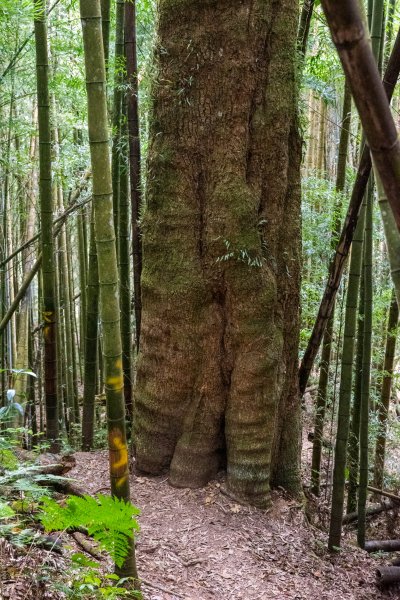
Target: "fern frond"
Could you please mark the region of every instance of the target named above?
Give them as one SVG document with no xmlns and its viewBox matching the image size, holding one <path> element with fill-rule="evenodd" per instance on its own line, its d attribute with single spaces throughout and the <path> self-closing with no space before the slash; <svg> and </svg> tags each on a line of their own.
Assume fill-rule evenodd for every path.
<svg viewBox="0 0 400 600">
<path fill-rule="evenodd" d="M 40 466 L 30 465 L 32 466 L 21 466 L 16 469 L 6 471 L 4 475 L 0 477 L 0 488 L 3 492 L 8 490 L 8 492 L 16 491 L 20 492 L 22 491 L 29 494 L 35 498 L 40 498 L 50 491 L 44 485 L 47 481 L 49 485 L 67 480 L 66 477 L 50 474 L 42 474 Z"/>
<path fill-rule="evenodd" d="M 108 552 L 117 566 L 121 567 L 129 551 L 129 538 L 133 537 L 135 531 L 139 531 L 139 526 L 137 521 L 134 517 L 140 514 L 139 510 L 130 503 L 125 503 L 122 499 L 98 494 L 96 498 L 89 496 L 80 497 L 74 496 L 68 497 L 65 508 L 50 498 L 43 498 L 43 511 L 39 518 L 47 531 L 57 531 L 75 527 L 85 527 L 90 535 L 99 543 L 100 547 Z"/>
</svg>

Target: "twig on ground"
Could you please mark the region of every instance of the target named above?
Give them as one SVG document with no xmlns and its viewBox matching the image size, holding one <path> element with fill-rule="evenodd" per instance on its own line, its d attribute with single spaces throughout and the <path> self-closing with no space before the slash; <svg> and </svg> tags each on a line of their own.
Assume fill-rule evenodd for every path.
<svg viewBox="0 0 400 600">
<path fill-rule="evenodd" d="M 142 578 L 140 578 L 141 583 L 142 583 L 147 586 L 169 594 L 183 599 L 185 597 L 178 593 L 168 589 L 160 585 L 154 583 Z"/>
<path fill-rule="evenodd" d="M 92 545 L 89 541 L 85 539 L 84 535 L 80 532 L 74 531 L 69 533 L 80 547 L 87 553 L 96 559 L 100 561 L 104 560 L 104 556 L 98 551 L 96 547 Z"/>
</svg>

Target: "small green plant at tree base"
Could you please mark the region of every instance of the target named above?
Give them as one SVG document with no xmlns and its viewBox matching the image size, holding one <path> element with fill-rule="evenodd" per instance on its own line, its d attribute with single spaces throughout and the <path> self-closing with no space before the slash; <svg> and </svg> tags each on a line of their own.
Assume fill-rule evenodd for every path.
<svg viewBox="0 0 400 600">
<path fill-rule="evenodd" d="M 99 563 L 88 558 L 82 553 L 77 552 L 71 556 L 71 561 L 73 566 L 71 574 L 72 580 L 69 586 L 60 585 L 60 590 L 64 592 L 69 599 L 76 600 L 83 598 L 106 598 L 110 599 L 129 598 L 137 600 L 143 599 L 139 591 L 131 589 L 134 583 L 129 581 L 129 578 L 120 579 L 117 574 L 103 574 Z M 132 583 L 132 586 L 128 585 Z"/>
</svg>

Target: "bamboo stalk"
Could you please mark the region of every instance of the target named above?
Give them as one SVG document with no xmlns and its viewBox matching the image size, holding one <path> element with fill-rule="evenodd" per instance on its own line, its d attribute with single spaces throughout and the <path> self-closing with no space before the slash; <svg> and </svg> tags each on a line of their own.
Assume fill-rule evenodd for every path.
<svg viewBox="0 0 400 600">
<path fill-rule="evenodd" d="M 400 228 L 400 143 L 388 101 L 371 47 L 358 0 L 322 0 L 322 4 L 331 32 L 333 40 L 335 44 L 351 88 L 353 97 L 358 109 L 371 154 L 385 190 L 398 227 Z"/>
<path fill-rule="evenodd" d="M 141 297 L 142 248 L 140 217 L 142 205 L 141 176 L 140 178 L 141 159 L 139 117 L 138 96 L 139 95 L 137 69 L 136 34 L 136 0 L 125 2 L 125 50 L 128 88 L 127 93 L 127 114 L 129 149 L 129 167 L 130 183 L 132 240 L 134 300 L 136 352 L 139 352 L 141 325 L 142 304 Z"/>
<path fill-rule="evenodd" d="M 367 486 L 367 489 L 375 494 L 390 498 L 391 499 L 395 501 L 400 502 L 400 496 L 397 495 L 386 491 L 381 489 L 374 486 Z"/>
<path fill-rule="evenodd" d="M 367 552 L 372 552 L 381 551 L 392 552 L 400 550 L 400 540 L 374 540 L 372 541 L 366 541 L 364 548 Z M 399 571 L 400 573 L 400 568 Z"/>
<path fill-rule="evenodd" d="M 378 568 L 376 572 L 378 583 L 382 586 L 390 585 L 396 583 L 400 583 L 400 567 L 392 566 L 387 567 L 382 567 Z"/>
<path fill-rule="evenodd" d="M 16 256 L 27 248 L 40 238 L 41 232 L 39 231 L 38 233 L 31 237 L 10 254 L 2 261 L 0 263 L 0 268 L 4 266 Z M 88 199 L 72 205 L 61 214 L 60 216 L 53 220 L 53 227 L 59 223 L 64 221 L 68 216 L 85 205 L 92 201 L 91 197 Z M 85 177 L 84 181 L 74 192 L 71 196 L 71 201 L 74 202 L 78 199 L 80 194 L 87 185 L 87 180 L 90 176 L 90 170 Z"/>
<path fill-rule="evenodd" d="M 303 395 L 326 328 L 327 322 L 332 312 L 333 306 L 347 260 L 353 236 L 357 223 L 359 212 L 371 170 L 372 166 L 369 150 L 365 147 L 362 153 L 353 189 L 349 206 L 335 254 L 331 263 L 328 280 L 310 338 L 299 369 L 299 386 L 300 394 Z M 383 85 L 389 102 L 392 97 L 400 71 L 400 32 L 399 30 L 383 79 Z"/>
<path fill-rule="evenodd" d="M 123 389 L 122 354 L 120 326 L 120 309 L 118 283 L 118 272 L 113 214 L 112 184 L 109 151 L 109 135 L 106 92 L 106 77 L 103 46 L 100 0 L 80 0 L 80 10 L 84 48 L 86 85 L 88 100 L 88 115 L 89 137 L 93 178 L 94 221 L 98 263 L 100 298 L 100 316 L 103 334 L 103 352 L 106 394 L 111 494 L 127 502 L 130 498 L 128 451 L 126 432 Z M 117 570 L 119 575 L 133 577 L 138 584 L 134 543 L 131 538 L 128 555 L 122 567 Z"/>
</svg>

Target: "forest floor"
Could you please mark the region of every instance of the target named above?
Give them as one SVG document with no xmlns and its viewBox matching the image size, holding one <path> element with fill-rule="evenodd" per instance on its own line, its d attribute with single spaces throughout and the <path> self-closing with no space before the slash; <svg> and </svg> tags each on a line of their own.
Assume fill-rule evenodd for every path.
<svg viewBox="0 0 400 600">
<path fill-rule="evenodd" d="M 133 502 L 141 511 L 139 522 L 141 530 L 136 540 L 139 577 L 143 578 L 142 589 L 144 600 L 325 600 L 377 600 L 400 598 L 400 586 L 381 591 L 376 584 L 375 574 L 378 565 L 389 565 L 393 554 L 371 556 L 356 547 L 356 525 L 347 525 L 344 529 L 342 552 L 334 555 L 327 553 L 327 529 L 329 525 L 329 481 L 325 482 L 320 499 L 315 499 L 304 486 L 306 500 L 304 504 L 287 496 L 283 491 L 272 491 L 272 509 L 265 511 L 237 504 L 223 493 L 224 475 L 220 476 L 204 488 L 193 490 L 172 488 L 167 477 L 145 477 L 131 474 L 131 491 Z M 37 547 L 21 554 L 0 538 L 0 600 L 58 600 L 66 597 L 56 590 L 54 572 L 60 573 L 60 581 L 69 585 L 70 573 L 69 555 L 74 551 L 82 551 L 66 533 L 62 539 L 64 556 Z M 99 450 L 92 452 L 74 452 L 75 465 L 68 475 L 77 486 L 88 494 L 109 493 L 108 450 Z M 368 519 L 367 539 L 400 539 L 399 508 Z M 312 400 L 308 397 L 304 420 L 303 451 L 304 485 L 309 474 L 312 443 L 307 439 L 312 427 Z M 394 475 L 399 475 L 399 450 L 397 442 L 389 447 L 388 463 Z M 325 452 L 322 471 L 330 472 L 328 461 L 329 453 Z M 103 567 L 111 567 L 109 561 Z"/>
<path fill-rule="evenodd" d="M 343 551 L 338 555 L 329 555 L 326 550 L 327 533 L 312 525 L 301 504 L 281 493 L 273 492 L 273 508 L 268 512 L 236 504 L 222 493 L 222 478 L 199 490 L 175 489 L 169 485 L 166 477 L 132 477 L 132 496 L 136 505 L 141 509 L 140 521 L 141 531 L 137 539 L 137 557 L 139 574 L 152 586 L 143 584 L 144 600 L 259 600 L 276 598 L 282 600 L 309 599 L 334 600 L 400 598 L 399 590 L 381 591 L 375 585 L 375 570 L 380 563 L 389 564 L 389 557 L 373 558 L 356 548 L 354 532 L 346 533 Z M 108 458 L 106 450 L 93 453 L 76 453 L 77 466 L 69 473 L 88 493 L 105 492 L 108 486 Z"/>
<path fill-rule="evenodd" d="M 317 501 L 310 496 L 306 506 L 278 491 L 272 491 L 273 504 L 269 512 L 237 504 L 223 493 L 223 474 L 204 488 L 195 490 L 177 489 L 170 486 L 167 477 L 145 477 L 132 475 L 131 486 L 133 502 L 142 510 L 139 519 L 141 530 L 136 540 L 139 577 L 143 579 L 142 588 L 144 600 L 315 600 L 380 600 L 400 597 L 400 589 L 380 590 L 375 583 L 376 567 L 389 564 L 394 555 L 372 557 L 357 548 L 354 526 L 346 526 L 342 552 L 333 556 L 326 551 L 329 502 L 322 499 Z M 61 583 L 70 587 L 72 579 L 69 557 L 72 552 L 81 551 L 69 534 L 62 534 L 62 555 L 36 547 L 20 552 L 0 538 L 0 600 L 62 600 L 67 596 L 56 588 Z M 76 463 L 68 475 L 77 486 L 89 494 L 109 492 L 108 452 L 104 449 L 89 453 L 77 452 L 73 455 Z M 398 513 L 391 511 L 374 518 L 369 524 L 367 539 L 400 538 Z M 309 454 L 311 443 L 305 441 L 305 455 Z M 112 567 L 108 561 L 103 563 L 105 568 Z M 93 597 L 84 593 L 76 597 Z"/>
</svg>

